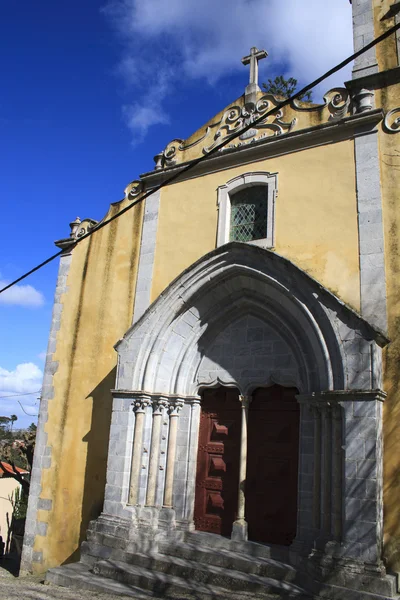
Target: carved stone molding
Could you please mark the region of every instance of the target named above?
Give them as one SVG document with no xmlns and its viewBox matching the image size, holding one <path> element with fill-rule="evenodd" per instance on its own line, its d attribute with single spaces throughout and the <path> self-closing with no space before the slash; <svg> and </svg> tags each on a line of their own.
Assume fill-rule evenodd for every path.
<svg viewBox="0 0 400 600">
<path fill-rule="evenodd" d="M 244 106 L 238 104 L 230 107 L 225 111 L 220 119 L 205 128 L 198 138 L 188 143 L 179 138 L 172 140 L 163 151 L 154 157 L 156 171 L 175 166 L 192 158 L 185 156 L 183 152 L 198 146 L 200 155 L 207 154 L 222 142 L 230 135 L 237 134 L 248 125 L 249 129 L 240 135 L 228 145 L 220 150 L 240 148 L 267 138 L 276 137 L 291 132 L 299 127 L 299 120 L 293 112 L 301 114 L 308 113 L 320 113 L 325 110 L 324 121 L 340 120 L 349 115 L 351 100 L 349 91 L 345 88 L 338 87 L 328 91 L 324 96 L 324 102 L 320 104 L 314 104 L 307 102 L 293 101 L 290 106 L 279 109 L 280 100 L 271 94 L 263 94 L 257 101 L 254 95 L 254 101 L 246 101 Z M 372 108 L 368 90 L 360 90 L 367 93 L 364 99 L 359 98 L 359 112 L 363 112 Z M 270 115 L 266 114 L 272 109 L 279 107 L 277 111 Z"/>
<path fill-rule="evenodd" d="M 125 199 L 131 199 L 131 200 L 137 197 L 143 190 L 143 182 L 140 180 L 135 180 L 133 181 L 127 185 L 124 191 L 125 197 Z"/>
<path fill-rule="evenodd" d="M 169 402 L 168 398 L 163 396 L 161 396 L 152 400 L 153 410 L 153 415 L 156 415 L 163 414 L 164 410 L 168 409 L 170 403 Z"/>
<path fill-rule="evenodd" d="M 391 133 L 400 133 L 400 107 L 397 108 L 393 109 L 386 114 L 383 125 L 386 132 Z"/>
<path fill-rule="evenodd" d="M 304 103 L 298 100 L 294 100 L 291 105 L 299 112 L 309 112 L 321 111 L 328 107 L 330 114 L 329 120 L 338 120 L 343 118 L 348 114 L 351 102 L 350 93 L 346 88 L 334 88 L 328 91 L 323 97 L 324 102 L 321 104 L 308 106 Z"/>
<path fill-rule="evenodd" d="M 135 399 L 132 403 L 133 409 L 136 413 L 143 412 L 141 413 L 145 412 L 146 408 L 151 405 L 151 397 L 149 396 L 142 396 L 144 397 L 139 397 Z"/>
<path fill-rule="evenodd" d="M 175 399 L 171 401 L 170 401 L 168 409 L 170 417 L 171 416 L 178 416 L 184 405 L 184 400 L 179 398 L 180 399 Z"/>
<path fill-rule="evenodd" d="M 77 239 L 83 236 L 90 231 L 97 225 L 98 221 L 91 219 L 85 219 L 81 222 L 78 216 L 74 222 L 70 223 L 71 231 L 70 238 Z"/>
<path fill-rule="evenodd" d="M 266 95 L 261 98 L 255 103 L 247 103 L 243 107 L 235 106 L 225 112 L 220 122 L 219 127 L 215 134 L 211 144 L 203 148 L 203 153 L 207 154 L 226 137 L 237 132 L 241 129 L 254 123 L 275 106 L 272 102 L 273 97 Z M 289 122 L 282 121 L 284 116 L 282 109 L 275 113 L 262 119 L 251 128 L 238 137 L 242 142 L 259 136 L 260 133 L 264 133 L 263 137 L 270 135 L 280 135 L 291 131 L 297 123 L 296 117 Z"/>
</svg>

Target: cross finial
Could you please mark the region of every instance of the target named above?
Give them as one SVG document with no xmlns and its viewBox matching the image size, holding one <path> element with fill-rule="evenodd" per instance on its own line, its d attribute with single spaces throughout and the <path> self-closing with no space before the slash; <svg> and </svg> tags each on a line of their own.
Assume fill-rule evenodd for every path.
<svg viewBox="0 0 400 600">
<path fill-rule="evenodd" d="M 260 90 L 258 83 L 258 61 L 263 59 L 267 57 L 268 53 L 264 50 L 259 50 L 255 47 L 252 47 L 250 51 L 250 55 L 242 58 L 242 63 L 246 65 L 250 64 L 250 74 L 249 85 L 247 86 L 245 91 L 246 97 L 251 95 Z"/>
</svg>

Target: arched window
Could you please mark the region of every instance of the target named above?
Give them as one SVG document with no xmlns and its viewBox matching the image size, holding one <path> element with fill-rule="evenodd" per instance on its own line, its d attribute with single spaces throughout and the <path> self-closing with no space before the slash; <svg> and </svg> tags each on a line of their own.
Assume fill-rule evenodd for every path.
<svg viewBox="0 0 400 600">
<path fill-rule="evenodd" d="M 263 172 L 258 173 L 247 173 L 233 179 L 225 185 L 218 188 L 218 199 L 219 213 L 217 239 L 217 247 L 230 241 L 249 242 L 271 248 L 274 244 L 274 212 L 277 184 L 277 175 Z"/>
<path fill-rule="evenodd" d="M 263 185 L 256 185 L 254 186 L 244 187 L 231 195 L 230 241 L 238 241 L 247 242 L 266 238 L 267 234 L 267 186 Z"/>
</svg>

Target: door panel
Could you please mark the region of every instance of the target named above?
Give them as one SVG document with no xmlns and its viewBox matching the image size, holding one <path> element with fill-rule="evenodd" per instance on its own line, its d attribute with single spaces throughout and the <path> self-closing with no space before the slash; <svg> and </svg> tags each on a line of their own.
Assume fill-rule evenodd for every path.
<svg viewBox="0 0 400 600">
<path fill-rule="evenodd" d="M 219 388 L 205 391 L 202 398 L 199 438 L 194 519 L 197 530 L 210 532 L 230 536 L 237 509 L 241 419 L 241 408 L 237 389 L 219 387 Z"/>
<path fill-rule="evenodd" d="M 267 543 L 289 545 L 296 535 L 297 513 L 298 448 L 299 440 L 299 408 L 295 396 L 298 390 L 275 385 L 269 388 L 260 388 L 254 392 L 249 411 L 248 434 L 248 455 L 246 485 L 246 516 L 249 532 L 249 540 Z"/>
</svg>

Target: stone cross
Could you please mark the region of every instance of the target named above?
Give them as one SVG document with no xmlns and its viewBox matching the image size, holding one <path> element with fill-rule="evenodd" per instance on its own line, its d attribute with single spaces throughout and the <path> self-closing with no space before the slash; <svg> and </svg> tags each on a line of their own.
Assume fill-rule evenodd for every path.
<svg viewBox="0 0 400 600">
<path fill-rule="evenodd" d="M 242 59 L 242 64 L 246 65 L 250 64 L 250 76 L 249 85 L 246 89 L 246 94 L 250 93 L 253 91 L 259 91 L 258 82 L 258 61 L 263 59 L 267 57 L 268 53 L 264 50 L 259 50 L 255 47 L 251 47 L 250 54 Z"/>
</svg>

